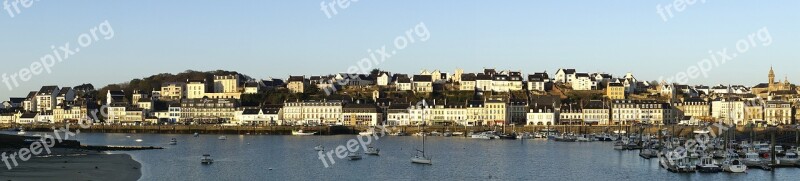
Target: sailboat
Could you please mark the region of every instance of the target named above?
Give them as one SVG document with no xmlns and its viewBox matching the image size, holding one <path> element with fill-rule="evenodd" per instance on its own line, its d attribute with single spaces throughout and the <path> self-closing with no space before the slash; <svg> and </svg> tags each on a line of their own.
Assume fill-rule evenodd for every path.
<svg viewBox="0 0 800 181">
<path fill-rule="evenodd" d="M 431 158 L 426 156 L 425 153 L 425 140 L 427 136 L 423 135 L 422 136 L 422 150 L 417 150 L 417 151 L 416 155 L 411 158 L 411 162 L 415 164 L 425 164 L 430 165 L 433 163 L 432 162 Z M 427 106 L 425 101 L 424 99 L 422 103 L 423 105 L 423 109 Z M 424 121 L 424 113 L 425 111 L 423 110 L 423 115 L 422 116 Z"/>
</svg>

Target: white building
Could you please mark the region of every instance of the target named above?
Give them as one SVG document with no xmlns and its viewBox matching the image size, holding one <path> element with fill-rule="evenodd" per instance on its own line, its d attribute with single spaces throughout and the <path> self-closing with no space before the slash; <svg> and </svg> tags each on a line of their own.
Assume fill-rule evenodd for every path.
<svg viewBox="0 0 800 181">
<path fill-rule="evenodd" d="M 528 111 L 527 116 L 527 125 L 555 125 L 556 123 L 556 115 L 555 111 L 552 106 L 541 105 L 539 106 L 534 106 Z"/>
<path fill-rule="evenodd" d="M 592 85 L 593 85 L 592 81 L 590 77 L 587 73 L 574 73 L 576 74 L 572 74 L 573 79 L 571 83 L 573 90 L 592 90 Z"/>
<path fill-rule="evenodd" d="M 719 99 L 711 101 L 711 114 L 712 118 L 717 119 L 728 120 L 732 120 L 736 123 L 742 125 L 747 123 L 744 120 L 745 115 L 744 110 L 744 101 L 738 98 L 723 98 Z"/>
<path fill-rule="evenodd" d="M 570 83 L 573 81 L 572 78 L 576 72 L 575 69 L 562 69 L 564 68 L 560 69 L 555 73 L 555 82 L 560 83 Z"/>
</svg>

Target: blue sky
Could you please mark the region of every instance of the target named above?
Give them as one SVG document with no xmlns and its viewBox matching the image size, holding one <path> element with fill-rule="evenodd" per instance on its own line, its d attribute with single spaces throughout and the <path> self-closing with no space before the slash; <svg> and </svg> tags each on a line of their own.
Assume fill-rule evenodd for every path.
<svg viewBox="0 0 800 181">
<path fill-rule="evenodd" d="M 69 41 L 74 48 L 79 35 L 107 20 L 115 32 L 113 39 L 95 42 L 52 68 L 53 72 L 36 75 L 11 91 L 4 84 L 0 89 L 0 97 L 21 96 L 44 85 L 74 86 L 83 83 L 93 83 L 96 87 L 165 72 L 176 73 L 186 70 L 234 70 L 259 78 L 343 72 L 368 55 L 367 50 L 393 45 L 394 38 L 423 21 L 430 33 L 429 41 L 412 44 L 376 67 L 394 72 L 417 73 L 422 69 L 440 69 L 452 73 L 456 67 L 478 72 L 484 67 L 518 70 L 528 73 L 545 70 L 553 74 L 560 67 L 576 68 L 580 72 L 605 72 L 620 76 L 632 71 L 639 79 L 651 80 L 672 76 L 709 57 L 709 50 L 734 49 L 736 42 L 766 26 L 773 40 L 769 46 L 754 48 L 709 72 L 709 78 L 691 79 L 689 84 L 737 84 L 752 85 L 765 81 L 770 64 L 775 66 L 778 77 L 789 76 L 789 80 L 800 80 L 800 76 L 793 68 L 800 56 L 795 52 L 800 45 L 799 1 L 731 1 L 711 0 L 689 6 L 665 22 L 656 10 L 657 5 L 665 6 L 675 0 L 633 1 L 544 1 L 518 0 L 492 1 L 436 0 L 359 0 L 329 19 L 321 9 L 319 0 L 241 1 L 70 1 L 40 0 L 11 18 L 4 9 L 0 14 L 0 74 L 15 74 L 51 51 L 51 45 L 60 46 Z"/>
</svg>

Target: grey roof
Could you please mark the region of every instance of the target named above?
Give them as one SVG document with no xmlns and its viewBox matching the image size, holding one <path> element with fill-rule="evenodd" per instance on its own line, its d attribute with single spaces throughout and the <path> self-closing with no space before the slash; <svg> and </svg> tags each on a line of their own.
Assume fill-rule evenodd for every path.
<svg viewBox="0 0 800 181">
<path fill-rule="evenodd" d="M 492 75 L 484 74 L 477 74 L 476 79 L 477 80 L 491 80 L 493 79 Z"/>
<path fill-rule="evenodd" d="M 31 119 L 36 117 L 37 115 L 37 113 L 23 113 L 20 118 L 24 119 L 28 118 L 26 119 Z"/>
<path fill-rule="evenodd" d="M 37 91 L 31 91 L 26 97 L 26 99 L 34 99 L 36 97 L 37 93 Z"/>
<path fill-rule="evenodd" d="M 467 73 L 469 74 L 461 74 L 461 81 L 475 81 L 476 79 L 476 75 L 472 73 Z"/>
<path fill-rule="evenodd" d="M 431 82 L 432 80 L 432 79 L 431 75 L 414 75 L 413 80 L 413 81 L 418 82 Z"/>
<path fill-rule="evenodd" d="M 9 102 L 14 103 L 20 103 L 25 102 L 23 101 L 27 98 L 13 98 L 13 97 L 9 99 Z"/>
<path fill-rule="evenodd" d="M 528 81 L 543 81 L 549 79 L 549 77 L 547 73 L 535 73 L 528 76 Z"/>
<path fill-rule="evenodd" d="M 58 91 L 59 90 L 58 86 L 43 86 L 40 90 L 39 92 L 38 90 L 38 95 L 51 95 L 55 93 L 54 91 Z"/>
<path fill-rule="evenodd" d="M 400 83 L 411 83 L 411 79 L 410 79 L 407 77 L 398 77 L 397 82 Z"/>
<path fill-rule="evenodd" d="M 575 69 L 560 69 L 562 70 L 566 73 L 564 74 L 574 74 L 576 72 Z"/>
<path fill-rule="evenodd" d="M 66 96 L 67 93 L 73 89 L 70 87 L 62 87 L 57 96 L 62 97 L 62 96 Z"/>
<path fill-rule="evenodd" d="M 590 77 L 588 73 L 576 73 L 575 76 L 578 77 Z"/>
<path fill-rule="evenodd" d="M 610 107 L 609 105 L 602 101 L 598 100 L 592 100 L 583 108 L 586 109 L 609 109 Z"/>
<path fill-rule="evenodd" d="M 288 82 L 294 82 L 298 81 L 300 82 L 304 82 L 305 80 L 304 76 L 290 76 L 288 80 Z"/>
</svg>

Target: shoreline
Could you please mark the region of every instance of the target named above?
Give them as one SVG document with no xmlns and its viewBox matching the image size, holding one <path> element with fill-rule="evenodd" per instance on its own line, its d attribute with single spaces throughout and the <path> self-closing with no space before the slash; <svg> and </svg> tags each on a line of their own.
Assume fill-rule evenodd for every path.
<svg viewBox="0 0 800 181">
<path fill-rule="evenodd" d="M 134 159 L 128 154 L 109 154 L 101 152 L 77 149 L 63 149 L 55 148 L 51 154 L 33 157 L 27 161 L 18 160 L 19 165 L 8 171 L 4 163 L 0 163 L 4 167 L 0 173 L 0 180 L 22 181 L 63 180 L 68 177 L 71 180 L 110 180 L 133 181 L 139 180 L 142 176 L 142 164 Z M 3 149 L 2 151 L 8 153 L 15 152 L 18 150 L 12 149 Z"/>
</svg>

